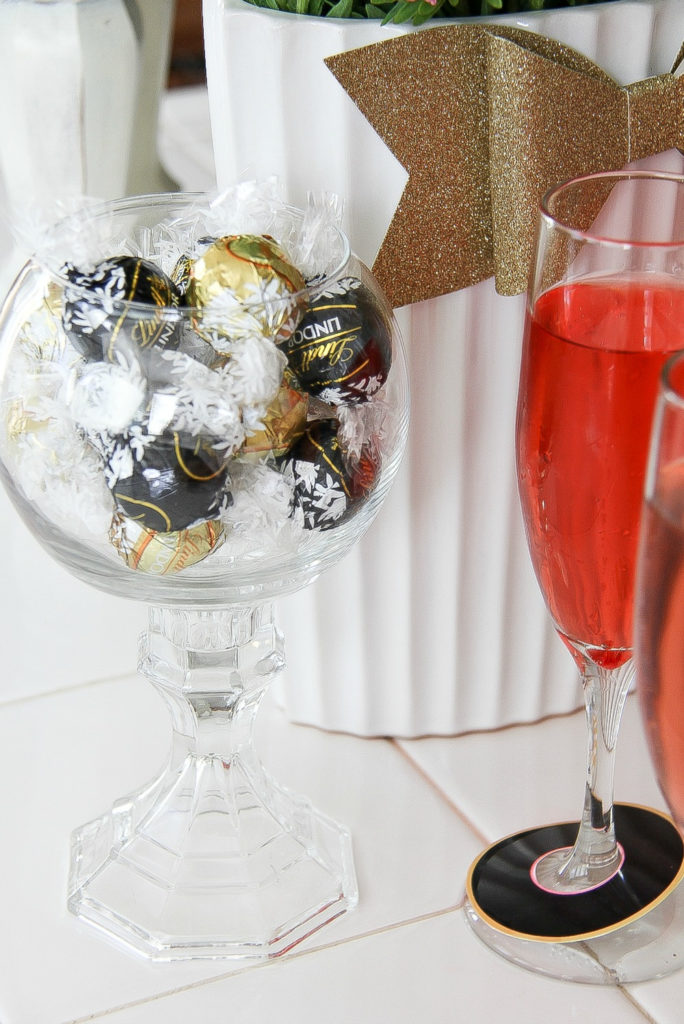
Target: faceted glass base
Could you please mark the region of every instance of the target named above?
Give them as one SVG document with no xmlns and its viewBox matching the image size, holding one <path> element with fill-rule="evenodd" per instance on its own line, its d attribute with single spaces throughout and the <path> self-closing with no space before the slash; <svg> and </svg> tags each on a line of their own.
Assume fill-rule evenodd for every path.
<svg viewBox="0 0 684 1024">
<path fill-rule="evenodd" d="M 151 959 L 278 956 L 358 902 L 350 836 L 344 828 L 313 809 L 308 801 L 277 785 L 266 772 L 253 745 L 254 724 L 262 694 L 283 665 L 283 645 L 269 605 L 208 610 L 150 608 L 149 628 L 140 641 L 140 669 L 170 707 L 173 734 L 168 765 L 156 781 L 116 803 L 111 811 L 73 833 L 68 906 L 73 913 Z"/>
<path fill-rule="evenodd" d="M 349 834 L 343 827 L 314 810 L 307 801 L 296 797 L 261 777 L 254 788 L 248 767 L 236 756 L 230 764 L 215 757 L 189 756 L 181 766 L 131 799 L 119 801 L 110 813 L 80 828 L 73 835 L 68 907 L 77 917 L 97 926 L 151 959 L 278 956 L 354 905 L 358 896 Z"/>
</svg>

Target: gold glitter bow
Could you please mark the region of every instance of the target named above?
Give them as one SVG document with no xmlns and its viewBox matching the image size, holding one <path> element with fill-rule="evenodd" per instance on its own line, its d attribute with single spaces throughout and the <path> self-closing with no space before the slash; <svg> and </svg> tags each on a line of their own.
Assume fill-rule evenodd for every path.
<svg viewBox="0 0 684 1024">
<path fill-rule="evenodd" d="M 395 308 L 457 290 L 495 275 L 497 292 L 510 296 L 526 289 L 539 201 L 549 187 L 580 174 L 624 167 L 627 163 L 674 148 L 684 149 L 684 78 L 674 74 L 684 57 L 684 44 L 671 71 L 622 88 L 605 71 L 573 49 L 533 33 L 505 26 L 454 25 L 417 32 L 327 58 L 326 64 L 406 170 L 410 177 L 372 269 Z"/>
</svg>

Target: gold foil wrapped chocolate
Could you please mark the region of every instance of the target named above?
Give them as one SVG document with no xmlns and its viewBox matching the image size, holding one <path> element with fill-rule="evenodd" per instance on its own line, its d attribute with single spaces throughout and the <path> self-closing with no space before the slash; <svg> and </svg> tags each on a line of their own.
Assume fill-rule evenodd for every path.
<svg viewBox="0 0 684 1024">
<path fill-rule="evenodd" d="M 247 437 L 240 452 L 241 455 L 260 457 L 271 455 L 276 458 L 283 456 L 305 432 L 307 424 L 308 397 L 285 381 L 269 406 L 265 417 L 263 429 Z"/>
<path fill-rule="evenodd" d="M 59 360 L 65 351 L 66 337 L 62 327 L 63 293 L 61 287 L 54 282 L 49 282 L 43 299 L 23 325 L 21 331 L 21 339 L 23 348 L 34 360 L 51 362 Z"/>
<path fill-rule="evenodd" d="M 151 530 L 121 515 L 116 515 L 111 524 L 109 539 L 128 566 L 133 569 L 155 575 L 171 575 L 199 562 L 212 552 L 222 542 L 224 529 L 219 521 L 207 521 L 181 531 L 164 533 Z"/>
<path fill-rule="evenodd" d="M 186 303 L 195 309 L 193 323 L 196 331 L 220 352 L 226 348 L 225 342 L 258 332 L 279 341 L 289 337 L 296 325 L 300 302 L 296 296 L 306 287 L 302 275 L 288 260 L 282 249 L 269 235 L 228 235 L 211 243 L 192 266 L 186 292 Z"/>
<path fill-rule="evenodd" d="M 30 434 L 34 435 L 47 427 L 47 419 L 37 419 L 33 413 L 25 408 L 22 399 L 17 399 L 6 406 L 5 423 L 8 439 L 12 442 L 17 442 L 26 435 Z"/>
</svg>

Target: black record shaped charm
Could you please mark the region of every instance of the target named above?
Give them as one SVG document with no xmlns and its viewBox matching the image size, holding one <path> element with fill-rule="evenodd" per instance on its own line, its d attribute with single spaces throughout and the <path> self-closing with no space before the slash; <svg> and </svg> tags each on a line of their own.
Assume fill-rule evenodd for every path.
<svg viewBox="0 0 684 1024">
<path fill-rule="evenodd" d="M 222 504 L 230 500 L 226 489 L 227 473 L 225 457 L 204 440 L 184 438 L 176 432 L 167 432 L 148 443 L 141 454 L 136 450 L 138 445 L 129 438 L 119 438 L 107 461 L 106 478 L 119 512 L 150 530 L 166 533 L 183 530 L 199 522 L 217 518 Z"/>
<path fill-rule="evenodd" d="M 131 358 L 140 359 L 151 348 L 177 348 L 180 338 L 180 316 L 174 313 L 182 295 L 172 280 L 150 261 L 130 256 L 118 256 L 101 261 L 92 270 L 84 272 L 69 264 L 62 270 L 68 281 L 64 289 L 63 325 L 66 333 L 76 350 L 88 360 L 116 361 L 120 357 L 130 363 Z"/>
<path fill-rule="evenodd" d="M 358 278 L 345 278 L 332 285 L 310 305 L 289 339 L 282 344 L 290 368 L 306 391 L 333 405 L 354 404 L 367 401 L 385 384 L 391 363 L 391 331 L 388 318 L 372 294 Z"/>
</svg>

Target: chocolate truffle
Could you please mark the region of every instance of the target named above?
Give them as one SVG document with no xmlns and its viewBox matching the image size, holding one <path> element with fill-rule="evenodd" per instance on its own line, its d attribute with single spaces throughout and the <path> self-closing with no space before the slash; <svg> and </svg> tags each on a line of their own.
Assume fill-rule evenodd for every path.
<svg viewBox="0 0 684 1024">
<path fill-rule="evenodd" d="M 287 356 L 289 367 L 307 391 L 332 405 L 352 404 L 367 401 L 385 384 L 391 363 L 391 331 L 387 317 L 369 290 L 356 278 L 346 278 L 329 288 L 311 303 L 289 339 L 280 345 Z"/>
<path fill-rule="evenodd" d="M 300 293 L 305 285 L 304 279 L 277 243 L 269 235 L 227 235 L 212 242 L 188 270 L 189 276 L 185 297 L 186 304 L 194 309 L 194 329 L 220 352 L 229 352 L 231 340 L 256 332 L 281 341 L 289 336 L 294 328 L 302 300 Z"/>
<path fill-rule="evenodd" d="M 215 521 L 202 522 L 184 530 L 173 532 L 156 532 L 118 513 L 113 519 L 109 536 L 112 543 L 122 558 L 130 568 L 154 575 L 168 575 L 176 573 L 202 560 L 220 544 L 224 531 L 222 523 Z"/>
<path fill-rule="evenodd" d="M 225 457 L 204 440 L 183 437 L 177 432 L 170 431 L 148 441 L 141 453 L 136 442 L 129 437 L 118 438 L 107 460 L 105 475 L 119 512 L 148 529 L 168 533 L 186 529 L 195 523 L 216 518 L 224 501 L 229 500 L 226 489 L 227 473 Z"/>
<path fill-rule="evenodd" d="M 127 360 L 143 357 L 151 348 L 176 348 L 179 340 L 180 316 L 173 311 L 180 301 L 180 293 L 171 279 L 152 263 L 138 257 L 118 256 L 101 261 L 92 270 L 84 272 L 69 264 L 62 270 L 68 281 L 64 289 L 63 325 L 67 335 L 77 351 L 87 359 L 115 361 L 120 355 Z M 137 309 L 138 303 L 151 309 Z"/>
<path fill-rule="evenodd" d="M 311 424 L 304 434 L 283 460 L 283 471 L 291 476 L 293 484 L 293 513 L 301 512 L 304 529 L 330 529 L 343 522 L 352 506 L 367 496 L 375 481 L 378 469 L 370 455 L 370 448 L 353 464 L 339 442 L 337 420 L 321 420 Z"/>
</svg>

